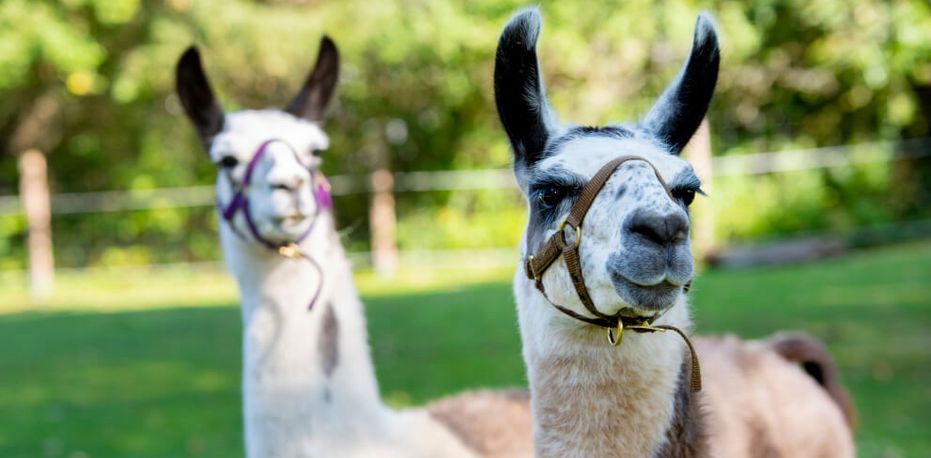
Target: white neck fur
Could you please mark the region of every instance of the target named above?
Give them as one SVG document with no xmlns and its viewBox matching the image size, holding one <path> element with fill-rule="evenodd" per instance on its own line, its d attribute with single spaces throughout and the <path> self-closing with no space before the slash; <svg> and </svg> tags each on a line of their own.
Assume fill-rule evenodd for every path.
<svg viewBox="0 0 931 458">
<path fill-rule="evenodd" d="M 336 457 L 395 456 L 400 457 L 471 456 L 462 444 L 423 411 L 393 411 L 382 404 L 371 358 L 362 306 L 352 280 L 350 266 L 336 233 L 331 215 L 323 214 L 312 233 L 301 243 L 301 248 L 319 263 L 324 273 L 323 278 L 307 261 L 288 259 L 261 245 L 241 239 L 221 220 L 221 238 L 228 267 L 237 279 L 241 295 L 243 324 L 243 383 L 245 435 L 248 457 Z M 322 290 L 312 310 L 307 310 L 310 301 L 321 280 Z"/>
<path fill-rule="evenodd" d="M 617 348 L 607 342 L 605 329 L 580 322 L 563 315 L 544 299 L 518 268 L 514 283 L 523 348 L 523 356 L 527 366 L 534 420 L 534 446 L 538 457 L 653 457 L 666 443 L 666 431 L 673 418 L 675 399 L 685 348 L 681 339 L 671 332 L 648 334 L 625 333 L 624 340 Z M 691 326 L 685 299 L 681 300 L 655 324 L 669 324 L 686 330 Z"/>
</svg>

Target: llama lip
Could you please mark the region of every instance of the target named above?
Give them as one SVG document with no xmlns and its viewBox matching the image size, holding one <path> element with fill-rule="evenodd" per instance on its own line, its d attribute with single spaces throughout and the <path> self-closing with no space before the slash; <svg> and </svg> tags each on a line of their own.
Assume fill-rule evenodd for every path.
<svg viewBox="0 0 931 458">
<path fill-rule="evenodd" d="M 653 311 L 658 310 L 664 310 L 672 306 L 675 302 L 682 290 L 682 285 L 676 285 L 665 279 L 657 284 L 649 285 L 645 285 L 639 284 L 631 280 L 616 272 L 611 272 L 611 278 L 616 293 L 626 302 L 635 308 Z"/>
<path fill-rule="evenodd" d="M 297 212 L 286 216 L 280 216 L 273 219 L 276 224 L 283 226 L 294 225 L 301 224 L 307 220 L 308 216 Z"/>
</svg>

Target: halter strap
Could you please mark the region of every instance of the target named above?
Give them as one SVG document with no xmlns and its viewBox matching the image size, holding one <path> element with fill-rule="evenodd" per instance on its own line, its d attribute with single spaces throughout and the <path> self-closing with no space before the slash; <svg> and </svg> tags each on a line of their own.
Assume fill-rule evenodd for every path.
<svg viewBox="0 0 931 458">
<path fill-rule="evenodd" d="M 685 340 L 690 353 L 692 371 L 690 387 L 693 392 L 701 390 L 701 380 L 699 363 L 693 346 L 683 331 L 670 325 L 651 325 L 658 317 L 649 318 L 606 315 L 597 309 L 588 292 L 584 278 L 579 250 L 582 236 L 582 224 L 595 199 L 616 170 L 626 162 L 634 160 L 644 161 L 652 168 L 656 177 L 669 197 L 673 198 L 667 184 L 654 165 L 644 158 L 639 156 L 628 155 L 616 158 L 605 164 L 583 188 L 565 220 L 559 226 L 557 232 L 550 236 L 540 251 L 525 258 L 524 263 L 525 275 L 531 280 L 547 301 L 559 311 L 577 320 L 607 329 L 609 343 L 616 346 L 620 344 L 625 328 L 638 333 L 651 333 L 672 330 Z M 542 279 L 543 274 L 560 256 L 562 255 L 575 290 L 580 302 L 595 317 L 587 317 L 555 303 L 548 298 Z M 574 238 L 567 239 L 566 227 L 573 229 Z M 690 287 L 690 282 L 683 287 L 686 293 Z"/>
<path fill-rule="evenodd" d="M 332 209 L 332 199 L 328 182 L 323 174 L 318 170 L 310 170 L 311 182 L 316 207 L 313 219 L 307 229 L 293 241 L 285 242 L 274 242 L 264 237 L 259 231 L 250 209 L 248 194 L 254 172 L 262 158 L 266 153 L 270 144 L 277 142 L 284 144 L 300 163 L 300 159 L 295 149 L 283 139 L 273 138 L 262 142 L 250 159 L 241 182 L 236 185 L 233 196 L 228 205 L 224 206 L 217 198 L 217 206 L 221 216 L 237 236 L 245 240 L 245 236 L 238 231 L 232 221 L 238 212 L 242 211 L 246 224 L 253 239 L 262 245 L 284 257 L 297 260 L 302 259 L 308 261 L 318 273 L 321 280 L 308 306 L 308 310 L 312 309 L 321 293 L 323 281 L 323 271 L 318 262 L 302 250 L 299 244 L 312 232 L 322 211 Z"/>
<path fill-rule="evenodd" d="M 263 157 L 272 143 L 279 142 L 286 146 L 300 164 L 300 159 L 297 153 L 291 145 L 285 141 L 277 138 L 273 138 L 262 142 L 250 159 L 242 181 L 236 186 L 233 197 L 228 205 L 224 207 L 218 200 L 217 205 L 224 220 L 231 223 L 237 212 L 242 211 L 250 233 L 255 240 L 270 249 L 275 251 L 291 242 L 277 243 L 262 236 L 258 229 L 250 210 L 248 194 L 254 172 Z M 329 186 L 324 175 L 318 171 L 311 171 L 311 180 L 316 206 L 314 218 L 310 225 L 300 236 L 295 239 L 293 243 L 300 243 L 311 233 L 322 210 L 332 208 L 332 199 L 329 192 Z M 315 178 L 319 178 L 319 182 L 315 182 Z"/>
</svg>

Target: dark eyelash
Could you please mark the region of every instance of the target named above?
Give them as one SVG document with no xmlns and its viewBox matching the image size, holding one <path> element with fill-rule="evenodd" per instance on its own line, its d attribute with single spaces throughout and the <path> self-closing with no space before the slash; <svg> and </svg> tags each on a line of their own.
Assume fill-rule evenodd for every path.
<svg viewBox="0 0 931 458">
<path fill-rule="evenodd" d="M 231 156 L 222 156 L 216 163 L 217 167 L 230 168 L 237 166 L 239 162 L 238 158 Z"/>
<path fill-rule="evenodd" d="M 546 179 L 538 181 L 529 187 L 531 196 L 534 196 L 543 191 L 552 188 L 556 188 L 565 190 L 567 194 L 577 192 L 582 189 L 584 183 L 572 180 L 565 180 L 557 178 L 553 178 L 551 179 Z"/>
</svg>

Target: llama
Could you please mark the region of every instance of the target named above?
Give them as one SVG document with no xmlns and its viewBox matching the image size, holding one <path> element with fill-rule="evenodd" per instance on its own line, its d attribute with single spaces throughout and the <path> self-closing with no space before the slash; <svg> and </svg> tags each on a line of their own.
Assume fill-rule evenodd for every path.
<svg viewBox="0 0 931 458">
<path fill-rule="evenodd" d="M 702 415 L 698 363 L 684 333 L 691 328 L 686 295 L 694 271 L 690 248 L 688 206 L 702 190 L 692 167 L 678 156 L 705 116 L 714 89 L 720 58 L 715 29 L 709 17 L 698 16 L 691 53 L 677 77 L 638 124 L 588 127 L 559 124 L 545 97 L 535 49 L 541 26 L 539 10 L 532 8 L 517 13 L 505 27 L 497 48 L 494 82 L 497 109 L 513 151 L 515 176 L 529 207 L 529 221 L 521 242 L 525 257 L 513 281 L 532 403 L 534 444 L 538 457 L 756 456 L 852 456 L 852 440 L 840 406 L 794 363 L 802 359 L 779 342 L 743 343 L 730 338 L 696 341 L 698 354 L 710 348 L 705 365 L 708 416 Z M 782 376 L 796 397 L 821 402 L 804 411 L 811 416 L 793 421 L 790 412 L 777 402 L 757 402 L 753 384 Z M 779 447 L 781 441 L 791 444 L 802 434 L 811 441 L 795 455 Z M 749 433 L 772 440 L 764 445 L 734 438 Z M 740 425 L 722 430 L 714 422 L 726 418 Z M 819 436 L 810 432 L 813 424 L 829 432 Z M 729 396 L 726 388 L 743 389 L 742 396 Z M 774 406 L 780 414 L 767 414 L 766 409 Z"/>
<path fill-rule="evenodd" d="M 320 126 L 338 79 L 339 58 L 335 44 L 324 36 L 315 65 L 297 96 L 285 108 L 224 113 L 212 91 L 196 48 L 192 47 L 181 56 L 177 68 L 177 90 L 183 106 L 217 169 L 216 187 L 220 238 L 227 267 L 236 278 L 240 292 L 243 327 L 243 384 L 245 443 L 248 457 L 429 457 L 530 456 L 530 408 L 526 396 L 497 392 L 470 393 L 445 399 L 426 409 L 391 410 L 381 402 L 368 345 L 363 309 L 351 278 L 351 269 L 336 232 L 327 183 L 320 170 L 322 153 L 330 142 Z M 450 408 L 464 409 L 454 419 Z"/>
</svg>

